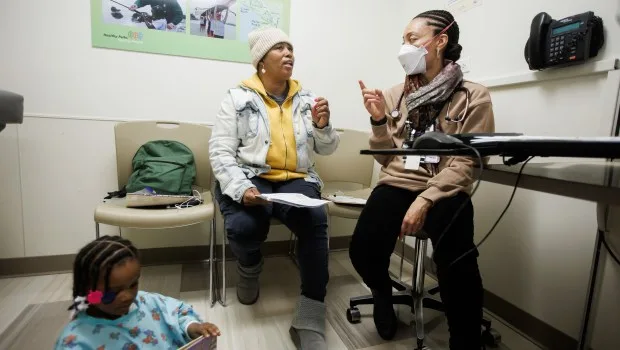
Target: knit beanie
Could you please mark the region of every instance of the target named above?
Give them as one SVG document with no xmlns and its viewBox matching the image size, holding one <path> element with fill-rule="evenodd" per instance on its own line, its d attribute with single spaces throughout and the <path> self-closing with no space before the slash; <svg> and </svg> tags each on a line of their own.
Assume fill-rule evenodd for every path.
<svg viewBox="0 0 620 350">
<path fill-rule="evenodd" d="M 248 42 L 249 42 L 252 59 L 252 65 L 256 68 L 261 59 L 270 51 L 272 47 L 279 43 L 283 42 L 292 45 L 288 37 L 280 28 L 268 27 L 255 30 L 248 34 Z"/>
</svg>

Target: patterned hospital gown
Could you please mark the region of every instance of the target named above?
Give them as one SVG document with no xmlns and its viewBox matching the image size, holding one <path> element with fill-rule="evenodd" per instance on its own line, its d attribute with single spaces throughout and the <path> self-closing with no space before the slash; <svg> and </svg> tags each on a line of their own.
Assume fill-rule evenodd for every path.
<svg viewBox="0 0 620 350">
<path fill-rule="evenodd" d="M 189 324 L 196 322 L 202 322 L 191 306 L 176 299 L 157 294 L 139 291 L 129 313 L 115 320 L 111 320 L 92 317 L 82 312 L 64 328 L 55 345 L 55 349 L 96 350 L 108 350 L 169 349 L 177 349 L 190 341 L 186 331 Z"/>
</svg>

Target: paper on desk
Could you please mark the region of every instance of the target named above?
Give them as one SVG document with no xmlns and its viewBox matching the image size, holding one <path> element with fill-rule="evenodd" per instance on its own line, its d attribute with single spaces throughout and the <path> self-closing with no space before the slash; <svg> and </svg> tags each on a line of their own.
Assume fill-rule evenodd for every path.
<svg viewBox="0 0 620 350">
<path fill-rule="evenodd" d="M 571 142 L 575 141 L 592 142 L 616 142 L 620 143 L 620 137 L 574 137 L 567 137 L 545 136 L 528 136 L 522 135 L 520 136 L 483 136 L 475 137 L 469 142 L 472 144 L 478 144 L 498 142 L 505 141 L 562 141 Z"/>
<path fill-rule="evenodd" d="M 262 194 L 257 197 L 273 202 L 292 206 L 297 207 L 319 207 L 324 205 L 329 201 L 318 199 L 314 199 L 298 193 L 273 193 L 269 194 Z"/>
<path fill-rule="evenodd" d="M 351 205 L 362 206 L 366 205 L 367 200 L 366 199 L 348 196 L 343 195 L 339 195 L 333 194 L 335 195 L 331 195 L 324 197 L 324 198 L 337 204 Z"/>
</svg>

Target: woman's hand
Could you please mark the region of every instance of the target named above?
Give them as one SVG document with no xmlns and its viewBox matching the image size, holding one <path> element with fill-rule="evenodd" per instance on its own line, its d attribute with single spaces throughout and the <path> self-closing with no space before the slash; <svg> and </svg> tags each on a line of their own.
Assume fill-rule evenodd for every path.
<svg viewBox="0 0 620 350">
<path fill-rule="evenodd" d="M 220 336 L 221 334 L 220 330 L 214 324 L 208 323 L 191 323 L 188 328 L 188 334 L 191 339 L 195 339 L 201 336 L 207 338 L 211 336 Z"/>
<path fill-rule="evenodd" d="M 243 205 L 248 206 L 252 206 L 265 205 L 269 203 L 269 202 L 263 199 L 258 197 L 261 193 L 259 192 L 257 188 L 253 187 L 245 191 L 243 196 L 242 203 Z"/>
<path fill-rule="evenodd" d="M 381 90 L 377 89 L 367 89 L 365 85 L 360 79 L 359 83 L 362 93 L 365 107 L 371 116 L 374 121 L 378 121 L 382 120 L 385 116 L 385 99 Z"/>
<path fill-rule="evenodd" d="M 401 238 L 406 235 L 413 235 L 419 231 L 423 228 L 428 211 L 432 205 L 432 202 L 426 199 L 421 197 L 417 197 L 411 205 L 406 213 L 402 223 L 401 228 L 400 236 Z"/>
<path fill-rule="evenodd" d="M 330 113 L 329 104 L 327 100 L 323 97 L 319 97 L 315 99 L 316 103 L 312 109 L 312 116 L 313 122 L 317 128 L 321 129 L 328 125 L 330 118 Z"/>
</svg>

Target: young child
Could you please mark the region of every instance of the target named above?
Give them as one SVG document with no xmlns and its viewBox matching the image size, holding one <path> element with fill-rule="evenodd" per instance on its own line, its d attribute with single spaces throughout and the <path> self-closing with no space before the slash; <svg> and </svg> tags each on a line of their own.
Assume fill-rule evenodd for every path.
<svg viewBox="0 0 620 350">
<path fill-rule="evenodd" d="M 84 349 L 101 350 L 176 349 L 201 336 L 219 336 L 220 332 L 214 324 L 203 323 L 191 307 L 176 299 L 138 290 L 141 267 L 138 252 L 130 241 L 116 236 L 104 236 L 83 247 L 75 258 L 74 266 L 73 305 L 68 309 L 72 311 L 70 323 L 65 327 L 56 343 L 55 349 Z"/>
</svg>

